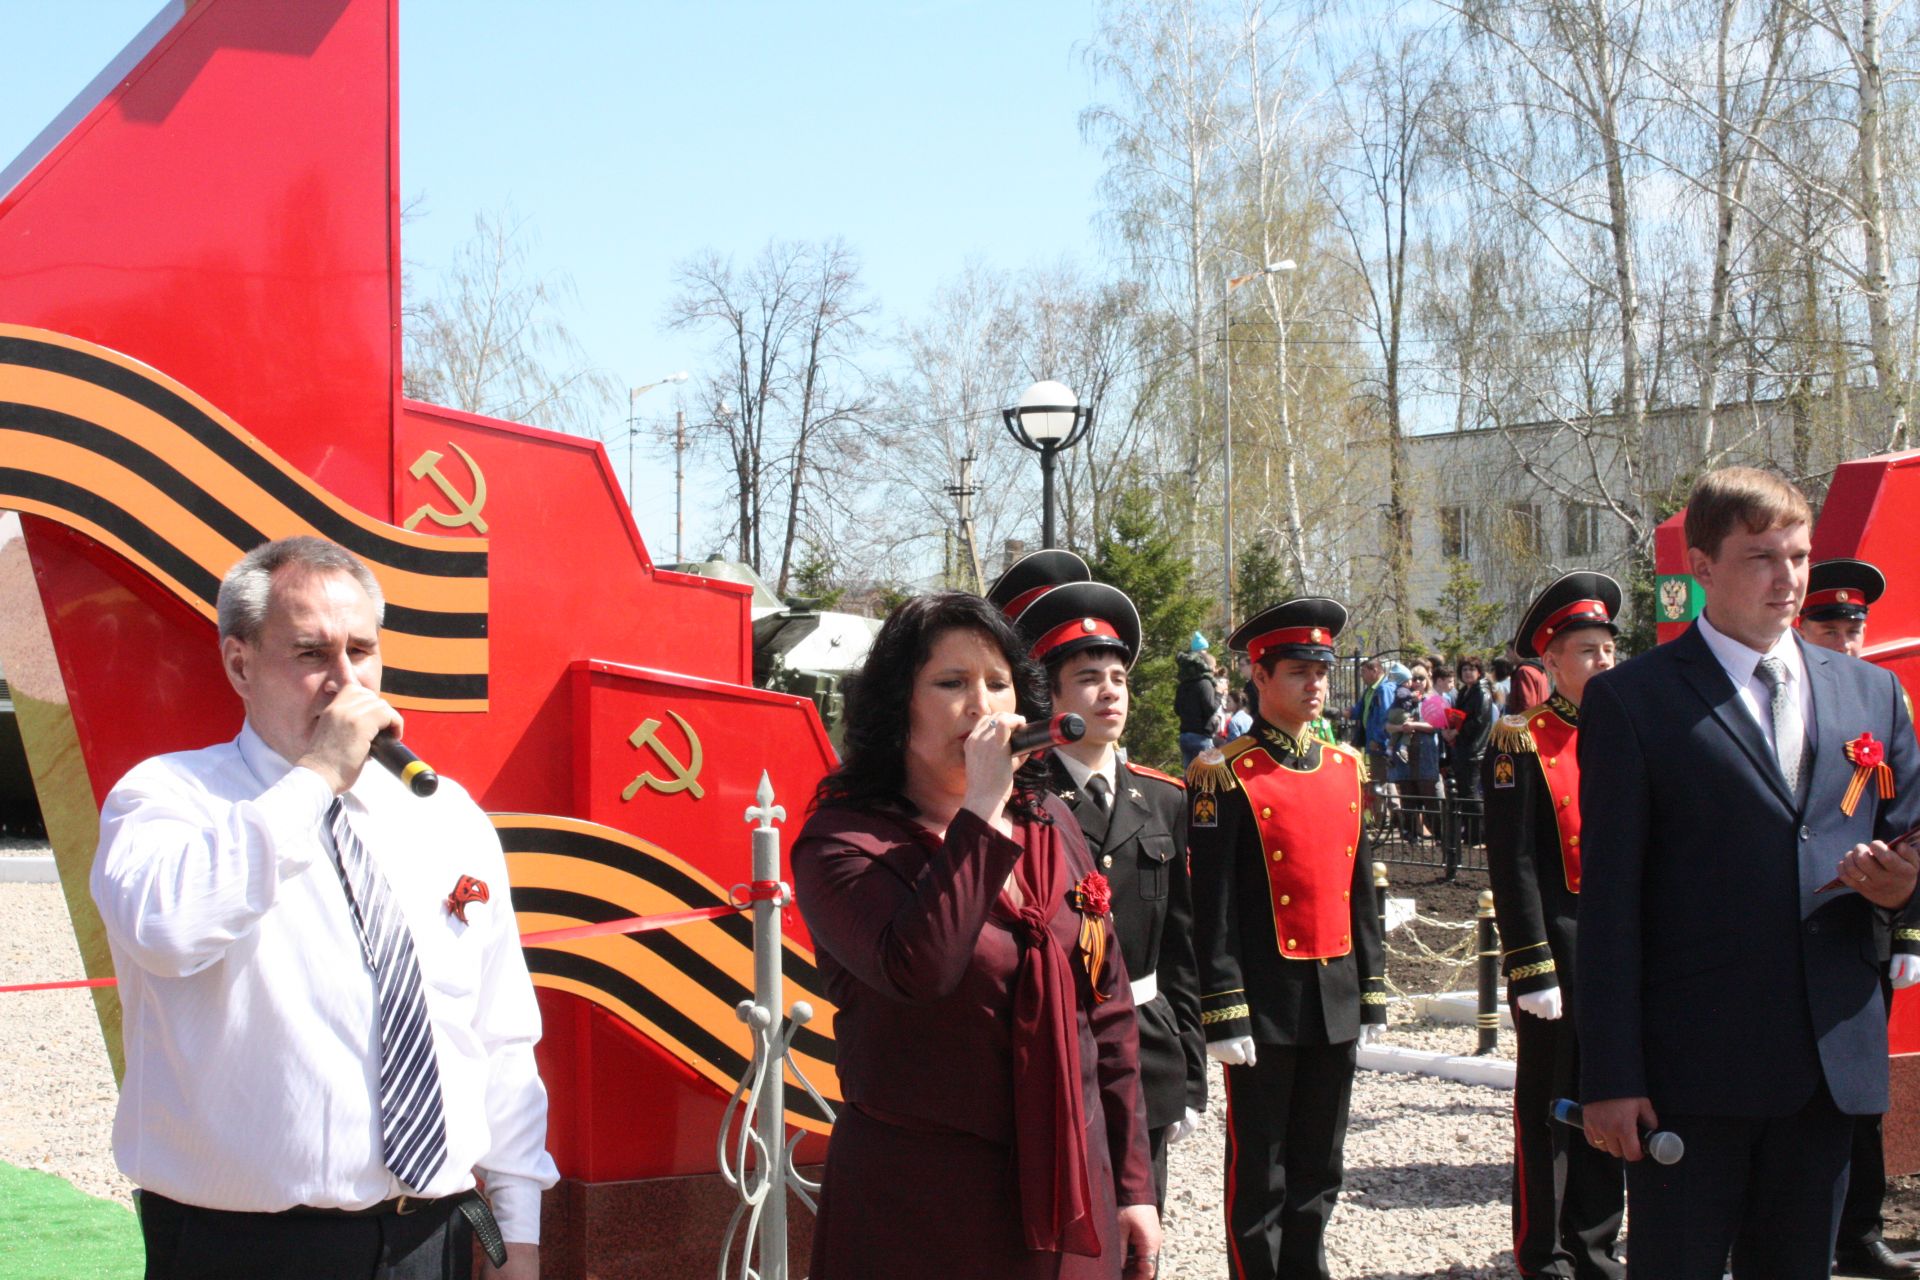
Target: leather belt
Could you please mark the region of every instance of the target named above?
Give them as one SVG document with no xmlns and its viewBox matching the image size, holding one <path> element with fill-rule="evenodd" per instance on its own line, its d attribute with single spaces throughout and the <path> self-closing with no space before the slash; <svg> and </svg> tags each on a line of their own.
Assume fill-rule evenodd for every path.
<svg viewBox="0 0 1920 1280">
<path fill-rule="evenodd" d="M 477 1190 L 471 1189 L 448 1197 L 426 1197 L 406 1195 L 357 1209 L 295 1206 L 283 1211 L 282 1216 L 305 1217 L 369 1217 L 389 1215 L 405 1216 L 442 1209 L 448 1212 L 461 1212 L 468 1220 L 476 1237 L 495 1267 L 505 1266 L 506 1254 L 503 1237 L 489 1205 Z"/>
<path fill-rule="evenodd" d="M 1158 994 L 1157 981 L 1157 973 L 1149 973 L 1144 976 L 1134 979 L 1131 983 L 1133 1001 L 1136 1007 L 1143 1006 L 1156 998 Z"/>
</svg>

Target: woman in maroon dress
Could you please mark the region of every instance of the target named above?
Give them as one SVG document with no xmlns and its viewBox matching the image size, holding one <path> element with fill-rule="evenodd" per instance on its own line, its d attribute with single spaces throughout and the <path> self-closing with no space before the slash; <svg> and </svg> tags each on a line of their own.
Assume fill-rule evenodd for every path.
<svg viewBox="0 0 1920 1280">
<path fill-rule="evenodd" d="M 890 615 L 848 697 L 844 761 L 822 784 L 792 857 L 798 905 L 812 933 L 836 1016 L 837 1067 L 844 1100 L 830 1143 L 811 1271 L 813 1280 L 925 1277 L 947 1280 L 1102 1280 L 1154 1273 L 1160 1238 L 1137 1067 L 1137 1041 L 1129 985 L 1106 911 L 1106 891 L 1067 808 L 1044 790 L 1044 769 L 1017 765 L 1007 746 L 1011 731 L 1044 711 L 1044 682 L 1004 617 L 979 598 L 953 593 L 914 598 Z"/>
</svg>

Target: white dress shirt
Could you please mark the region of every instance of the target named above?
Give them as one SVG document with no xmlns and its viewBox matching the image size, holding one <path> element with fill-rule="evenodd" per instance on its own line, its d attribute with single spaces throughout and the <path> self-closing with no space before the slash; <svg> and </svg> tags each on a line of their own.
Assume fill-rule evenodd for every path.
<svg viewBox="0 0 1920 1280">
<path fill-rule="evenodd" d="M 537 1244 L 541 1190 L 559 1177 L 545 1146 L 547 1099 L 533 1060 L 541 1019 L 520 946 L 501 847 L 490 821 L 458 784 L 443 778 L 437 795 L 416 798 L 382 768 L 369 764 L 344 798 L 355 831 L 386 878 L 415 941 L 442 1087 L 449 1157 L 427 1187 L 406 1189 L 384 1165 L 378 1098 L 379 1045 L 374 988 L 322 827 L 333 794 L 319 775 L 286 763 L 248 725 L 232 743 L 148 759 L 129 772 L 107 797 L 90 885 L 108 934 L 119 983 L 126 1067 L 112 1138 L 117 1166 L 136 1184 L 182 1203 L 223 1210 L 274 1212 L 294 1206 L 361 1208 L 410 1192 L 436 1197 L 457 1194 L 483 1177 L 505 1240 Z M 485 882 L 491 901 L 467 904 L 464 925 L 444 904 L 463 874 Z"/>
<path fill-rule="evenodd" d="M 1111 752 L 1107 753 L 1103 767 L 1096 770 L 1065 751 L 1056 748 L 1056 753 L 1078 789 L 1084 792 L 1091 777 L 1097 774 L 1106 781 L 1110 809 L 1117 792 L 1116 786 L 1117 766 L 1115 755 Z"/>
<path fill-rule="evenodd" d="M 1704 611 L 1696 621 L 1702 636 L 1731 681 L 1745 709 L 1753 717 L 1778 759 L 1778 745 L 1774 738 L 1771 687 L 1758 670 L 1760 662 L 1767 657 L 1779 658 L 1785 670 L 1788 690 L 1798 706 L 1807 741 L 1804 769 L 1811 766 L 1811 751 L 1815 738 L 1815 709 L 1803 655 L 1792 628 L 1784 632 L 1767 652 L 1760 652 L 1716 629 Z"/>
</svg>

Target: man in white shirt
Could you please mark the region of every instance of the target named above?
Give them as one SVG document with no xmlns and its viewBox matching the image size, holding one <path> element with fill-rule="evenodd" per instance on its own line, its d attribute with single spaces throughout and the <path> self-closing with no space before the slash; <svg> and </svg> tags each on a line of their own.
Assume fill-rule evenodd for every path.
<svg viewBox="0 0 1920 1280">
<path fill-rule="evenodd" d="M 117 1165 L 136 1183 L 150 1277 L 466 1277 L 476 1231 L 498 1277 L 537 1278 L 540 1192 L 558 1179 L 545 1147 L 546 1096 L 532 1058 L 541 1023 L 514 923 L 501 847 L 485 815 L 455 782 L 421 798 L 385 770 L 364 768 L 375 735 L 404 726 L 380 695 L 382 598 L 373 574 L 344 548 L 316 538 L 291 538 L 256 548 L 225 577 L 218 598 L 221 662 L 247 714 L 235 741 L 143 761 L 108 794 L 91 886 L 111 943 L 123 1009 L 126 1070 L 113 1136 Z"/>
</svg>

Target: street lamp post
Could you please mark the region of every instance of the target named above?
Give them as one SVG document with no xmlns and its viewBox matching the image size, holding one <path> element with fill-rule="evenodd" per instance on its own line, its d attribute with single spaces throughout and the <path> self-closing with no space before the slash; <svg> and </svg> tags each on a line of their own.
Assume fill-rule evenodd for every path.
<svg viewBox="0 0 1920 1280">
<path fill-rule="evenodd" d="M 686 382 L 690 376 L 685 370 L 668 375 L 660 380 L 630 389 L 629 398 L 630 410 L 627 424 L 629 429 L 626 495 L 631 509 L 633 505 L 634 491 L 634 456 L 637 431 L 637 419 L 635 407 L 638 396 L 661 385 Z"/>
<path fill-rule="evenodd" d="M 1223 287 L 1221 297 L 1222 331 L 1222 353 L 1225 381 L 1223 419 L 1223 632 L 1231 632 L 1233 625 L 1233 585 L 1234 539 L 1232 510 L 1233 450 L 1231 430 L 1232 384 L 1233 360 L 1230 341 L 1231 320 L 1229 302 L 1231 293 L 1243 285 L 1267 275 L 1295 270 L 1297 264 L 1290 258 L 1268 263 L 1259 270 L 1231 278 L 1222 270 Z"/>
<path fill-rule="evenodd" d="M 1094 415 L 1094 405 L 1080 405 L 1074 392 L 1060 382 L 1048 380 L 1036 383 L 1023 394 L 1017 406 L 1003 410 L 1003 418 L 1009 432 L 1017 443 L 1040 454 L 1043 482 L 1043 549 L 1055 546 L 1053 482 L 1054 459 L 1056 454 L 1077 444 L 1091 428 Z"/>
</svg>

